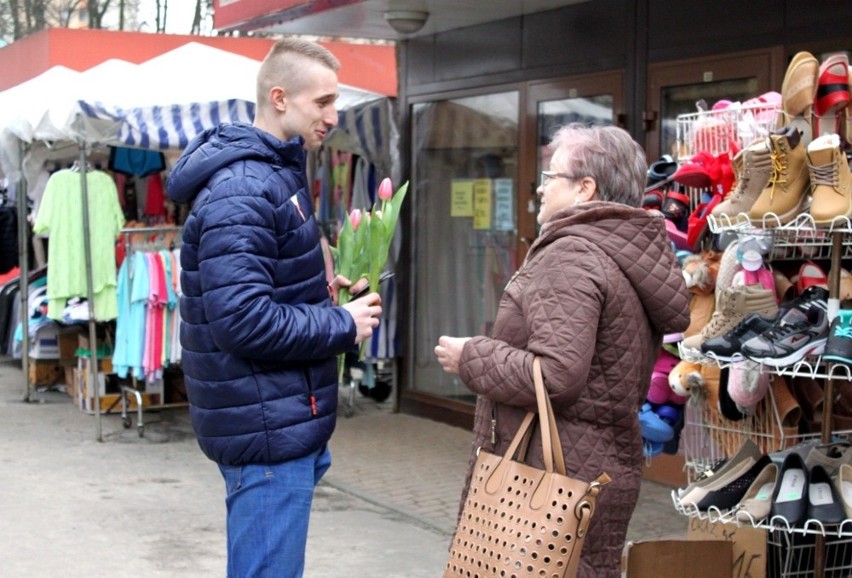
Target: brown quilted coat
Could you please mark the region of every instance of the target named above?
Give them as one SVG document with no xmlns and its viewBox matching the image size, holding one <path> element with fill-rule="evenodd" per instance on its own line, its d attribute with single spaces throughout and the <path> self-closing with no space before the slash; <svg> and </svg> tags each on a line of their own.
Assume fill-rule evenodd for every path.
<svg viewBox="0 0 852 578">
<path fill-rule="evenodd" d="M 614 480 L 602 490 L 582 554 L 579 577 L 621 577 L 620 561 L 628 523 L 639 495 L 642 464 L 642 440 L 636 413 L 645 399 L 652 370 L 663 334 L 685 330 L 689 323 L 688 293 L 678 264 L 666 236 L 663 219 L 645 211 L 614 203 L 592 202 L 560 210 L 543 227 L 525 261 L 507 285 L 501 301 L 491 337 L 475 337 L 465 344 L 460 362 L 460 379 L 478 395 L 471 466 L 478 446 L 502 456 L 527 411 L 536 409 L 532 370 L 534 356 L 541 356 L 543 378 L 555 411 L 569 476 L 590 481 L 605 471 Z M 537 432 L 527 462 L 541 467 L 541 447 Z M 497 422 L 493 432 L 497 443 L 492 443 L 492 418 Z M 463 504 L 470 478 L 469 474 L 462 497 Z"/>
</svg>

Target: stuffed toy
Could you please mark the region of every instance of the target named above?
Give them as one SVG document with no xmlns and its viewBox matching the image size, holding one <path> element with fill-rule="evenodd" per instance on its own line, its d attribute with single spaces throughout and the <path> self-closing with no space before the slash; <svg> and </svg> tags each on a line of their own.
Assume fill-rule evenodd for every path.
<svg viewBox="0 0 852 578">
<path fill-rule="evenodd" d="M 684 337 L 689 337 L 698 334 L 709 321 L 715 308 L 715 288 L 721 255 L 717 252 L 711 251 L 703 251 L 685 258 L 682 267 L 686 285 L 691 294 L 690 305 L 690 325 L 684 332 Z"/>
<path fill-rule="evenodd" d="M 653 404 L 658 404 L 671 403 L 681 405 L 685 404 L 688 398 L 687 397 L 676 394 L 669 384 L 669 377 L 672 370 L 681 360 L 664 349 L 662 349 L 658 356 L 653 369 L 650 385 L 647 395 L 647 401 Z"/>
<path fill-rule="evenodd" d="M 687 398 L 691 395 L 694 390 L 703 389 L 706 383 L 703 366 L 697 363 L 681 359 L 669 374 L 668 383 L 672 391 L 675 395 Z"/>
</svg>

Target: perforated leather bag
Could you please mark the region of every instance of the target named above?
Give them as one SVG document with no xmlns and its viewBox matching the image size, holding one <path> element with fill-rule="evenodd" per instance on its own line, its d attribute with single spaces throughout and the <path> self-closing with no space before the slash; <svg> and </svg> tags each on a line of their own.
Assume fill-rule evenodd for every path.
<svg viewBox="0 0 852 578">
<path fill-rule="evenodd" d="M 585 482 L 568 477 L 551 404 L 544 388 L 538 357 L 534 361 L 534 375 L 538 412 L 529 412 L 519 428 L 504 457 L 479 450 L 462 515 L 455 533 L 444 577 L 563 578 L 576 576 L 580 555 L 599 491 L 611 479 L 604 472 L 593 482 Z M 545 466 L 544 470 L 523 464 L 536 418 L 540 427 Z"/>
</svg>

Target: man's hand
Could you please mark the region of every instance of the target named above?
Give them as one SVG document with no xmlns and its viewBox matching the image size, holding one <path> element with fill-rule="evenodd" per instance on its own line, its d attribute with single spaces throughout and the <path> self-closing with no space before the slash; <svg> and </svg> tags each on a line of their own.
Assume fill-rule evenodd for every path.
<svg viewBox="0 0 852 578">
<path fill-rule="evenodd" d="M 377 293 L 373 292 L 342 306 L 351 314 L 356 326 L 356 338 L 355 343 L 358 344 L 371 336 L 375 327 L 379 325 L 382 312 L 381 301 L 381 296 Z"/>
</svg>

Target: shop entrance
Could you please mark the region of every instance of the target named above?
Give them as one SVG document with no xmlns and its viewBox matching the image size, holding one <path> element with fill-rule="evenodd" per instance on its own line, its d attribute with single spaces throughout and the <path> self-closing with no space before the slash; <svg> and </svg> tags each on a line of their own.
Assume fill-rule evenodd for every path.
<svg viewBox="0 0 852 578">
<path fill-rule="evenodd" d="M 415 103 L 411 107 L 412 131 L 412 178 L 414 186 L 413 210 L 417 216 L 411 265 L 413 316 L 409 338 L 408 372 L 401 403 L 405 411 L 433 417 L 453 423 L 469 425 L 476 398 L 457 377 L 443 373 L 432 352 L 440 335 L 466 336 L 490 334 L 504 286 L 521 263 L 537 232 L 538 197 L 536 193 L 540 171 L 549 167 L 550 155 L 547 145 L 557 127 L 570 122 L 615 124 L 623 109 L 624 78 L 620 71 L 517 85 L 484 94 L 456 95 Z"/>
</svg>

